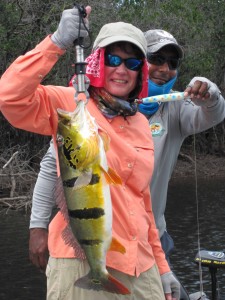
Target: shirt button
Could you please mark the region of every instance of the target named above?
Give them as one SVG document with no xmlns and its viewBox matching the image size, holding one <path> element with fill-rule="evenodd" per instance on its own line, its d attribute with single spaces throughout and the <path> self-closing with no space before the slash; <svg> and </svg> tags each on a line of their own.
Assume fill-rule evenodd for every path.
<svg viewBox="0 0 225 300">
<path fill-rule="evenodd" d="M 43 77 L 43 75 L 39 74 L 38 77 L 42 79 Z"/>
<path fill-rule="evenodd" d="M 128 168 L 132 168 L 133 166 L 133 164 L 132 163 L 128 163 L 127 167 L 128 165 Z"/>
<path fill-rule="evenodd" d="M 136 240 L 136 236 L 132 236 L 132 240 Z"/>
<path fill-rule="evenodd" d="M 120 129 L 124 129 L 124 126 L 122 125 L 120 125 Z"/>
</svg>

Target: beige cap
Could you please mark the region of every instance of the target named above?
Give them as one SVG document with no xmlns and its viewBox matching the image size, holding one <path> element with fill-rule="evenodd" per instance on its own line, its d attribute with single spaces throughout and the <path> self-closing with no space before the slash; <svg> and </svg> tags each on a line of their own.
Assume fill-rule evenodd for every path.
<svg viewBox="0 0 225 300">
<path fill-rule="evenodd" d="M 146 32 L 144 34 L 147 41 L 147 46 L 148 52 L 153 53 L 157 52 L 159 50 L 165 46 L 170 45 L 174 47 L 177 51 L 179 55 L 179 58 L 183 58 L 184 54 L 182 47 L 178 44 L 177 40 L 173 37 L 173 35 L 166 31 L 159 29 L 152 29 L 154 30 L 149 30 Z"/>
<path fill-rule="evenodd" d="M 113 43 L 121 41 L 129 42 L 135 45 L 143 52 L 144 56 L 146 56 L 147 51 L 147 47 L 146 40 L 142 31 L 136 27 L 131 24 L 122 22 L 117 22 L 115 23 L 109 23 L 103 26 L 95 40 L 93 47 L 94 50 L 98 47 L 102 48 L 107 46 Z"/>
</svg>

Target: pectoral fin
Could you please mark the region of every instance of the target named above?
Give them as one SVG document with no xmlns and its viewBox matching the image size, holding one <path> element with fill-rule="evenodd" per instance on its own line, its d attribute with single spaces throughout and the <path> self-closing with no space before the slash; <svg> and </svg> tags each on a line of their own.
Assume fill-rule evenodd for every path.
<svg viewBox="0 0 225 300">
<path fill-rule="evenodd" d="M 77 190 L 88 185 L 91 181 L 92 177 L 92 171 L 90 170 L 91 171 L 86 171 L 82 173 L 81 174 L 77 179 L 74 185 L 73 189 L 76 190 Z"/>
</svg>

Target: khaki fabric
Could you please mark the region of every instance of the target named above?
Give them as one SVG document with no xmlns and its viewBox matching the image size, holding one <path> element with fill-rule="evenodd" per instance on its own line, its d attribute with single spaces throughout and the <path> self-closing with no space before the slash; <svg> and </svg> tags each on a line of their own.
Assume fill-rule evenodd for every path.
<svg viewBox="0 0 225 300">
<path fill-rule="evenodd" d="M 87 290 L 75 287 L 74 282 L 79 278 L 88 273 L 89 269 L 88 262 L 77 259 L 56 259 L 50 257 L 46 272 L 47 280 L 47 300 L 109 300 L 160 300 L 165 299 L 158 269 L 155 265 L 150 269 L 143 273 L 138 277 L 139 278 L 122 273 L 110 268 L 108 268 L 109 273 L 120 281 L 131 291 L 131 295 L 119 295 L 101 291 L 97 292 L 92 290 Z"/>
</svg>

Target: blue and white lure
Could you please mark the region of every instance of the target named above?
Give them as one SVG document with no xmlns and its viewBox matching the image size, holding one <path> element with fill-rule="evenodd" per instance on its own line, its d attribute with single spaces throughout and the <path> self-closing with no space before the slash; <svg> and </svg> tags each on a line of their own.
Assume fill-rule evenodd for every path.
<svg viewBox="0 0 225 300">
<path fill-rule="evenodd" d="M 187 98 L 188 94 L 185 92 L 177 92 L 173 93 L 165 94 L 153 96 L 135 100 L 137 103 L 141 103 L 145 104 L 149 103 L 164 102 L 168 102 L 175 101 L 184 100 Z"/>
</svg>

